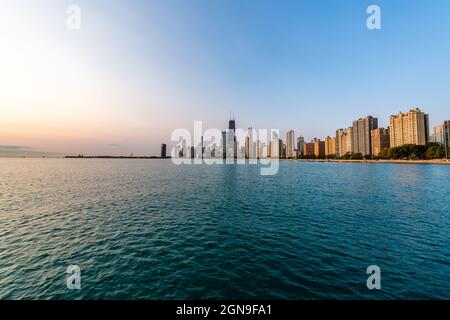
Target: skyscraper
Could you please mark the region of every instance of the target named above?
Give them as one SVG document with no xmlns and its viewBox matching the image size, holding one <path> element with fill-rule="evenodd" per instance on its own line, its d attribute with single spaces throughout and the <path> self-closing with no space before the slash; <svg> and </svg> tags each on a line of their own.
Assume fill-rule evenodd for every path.
<svg viewBox="0 0 450 320">
<path fill-rule="evenodd" d="M 443 138 L 444 145 L 445 147 L 450 148 L 450 120 L 447 120 L 443 122 L 443 126 L 444 140 Z"/>
<path fill-rule="evenodd" d="M 267 148 L 267 157 L 271 157 L 272 153 L 271 154 L 272 146 L 272 141 L 274 140 L 270 140 L 268 145 Z"/>
<path fill-rule="evenodd" d="M 439 143 L 439 144 L 443 145 L 444 131 L 443 133 L 444 129 L 443 124 L 439 124 L 435 126 L 434 125 L 433 130 L 431 136 L 431 142 Z"/>
<path fill-rule="evenodd" d="M 204 144 L 204 139 L 202 134 L 201 139 L 201 147 L 200 145 L 201 159 L 205 158 L 204 157 L 204 153 L 205 151 Z"/>
<path fill-rule="evenodd" d="M 351 153 L 353 149 L 353 142 L 352 137 L 353 131 L 352 127 L 348 127 L 346 130 L 346 134 L 345 139 L 346 137 L 345 143 L 346 141 L 346 146 L 345 153 Z"/>
<path fill-rule="evenodd" d="M 367 117 L 359 119 L 353 122 L 352 131 L 352 152 L 356 153 L 360 153 L 363 155 L 371 155 L 371 130 L 378 128 L 378 119 L 371 116 L 367 116 Z"/>
<path fill-rule="evenodd" d="M 336 150 L 337 156 L 341 157 L 345 155 L 346 153 L 351 152 L 352 152 L 352 127 L 345 129 L 337 129 L 336 134 Z"/>
<path fill-rule="evenodd" d="M 235 121 L 234 119 L 230 119 L 229 122 L 229 124 L 228 129 L 230 130 L 234 130 L 234 131 L 236 130 L 236 126 Z"/>
<path fill-rule="evenodd" d="M 161 158 L 166 158 L 167 154 L 167 145 L 165 144 L 161 144 L 161 148 L 160 152 L 161 154 Z"/>
<path fill-rule="evenodd" d="M 372 155 L 377 156 L 378 156 L 381 151 L 390 147 L 390 138 L 389 129 L 383 128 L 378 128 L 371 131 L 372 153 Z"/>
<path fill-rule="evenodd" d="M 270 143 L 269 141 L 269 145 L 264 145 L 263 143 L 262 147 L 262 151 L 261 158 L 266 158 L 270 157 L 270 153 L 269 149 Z"/>
<path fill-rule="evenodd" d="M 232 157 L 237 160 L 237 153 L 236 128 L 236 124 L 234 119 L 230 119 L 229 122 L 228 128 L 227 147 L 227 157 Z"/>
<path fill-rule="evenodd" d="M 314 138 L 312 141 L 312 142 L 314 146 L 314 155 L 317 157 L 323 157 L 325 154 L 325 142 L 320 140 L 321 139 Z"/>
<path fill-rule="evenodd" d="M 299 136 L 297 139 L 297 158 L 305 155 L 304 148 L 304 143 L 305 141 L 303 136 Z"/>
<path fill-rule="evenodd" d="M 448 160 L 449 155 L 450 143 L 450 120 L 446 120 L 445 122 L 444 120 L 443 127 L 444 139 L 443 139 L 446 157 Z"/>
<path fill-rule="evenodd" d="M 264 146 L 263 145 L 259 139 L 257 139 L 255 148 L 256 150 L 256 159 L 259 159 L 263 157 L 263 150 Z"/>
<path fill-rule="evenodd" d="M 415 108 L 405 113 L 401 112 L 397 115 L 391 115 L 389 119 L 390 131 L 390 146 L 393 147 L 401 146 L 406 144 L 425 145 L 429 140 L 429 119 L 428 114 L 423 113 L 419 108 Z"/>
<path fill-rule="evenodd" d="M 245 159 L 249 159 L 253 157 L 252 152 L 253 141 L 252 136 L 252 130 L 254 130 L 250 127 L 249 129 L 248 127 L 247 135 L 245 136 L 244 147 L 244 155 Z"/>
<path fill-rule="evenodd" d="M 245 137 L 244 148 L 244 155 L 245 159 L 249 159 L 250 155 L 250 137 L 248 136 Z"/>
<path fill-rule="evenodd" d="M 182 150 L 180 158 L 186 158 L 188 157 L 187 144 L 186 140 L 184 138 L 182 141 L 182 146 L 181 150 Z"/>
<path fill-rule="evenodd" d="M 290 130 L 286 132 L 286 158 L 290 159 L 295 158 L 295 134 L 293 130 Z"/>
<path fill-rule="evenodd" d="M 344 129 L 337 129 L 336 132 L 336 153 L 339 158 L 345 154 L 344 150 L 346 147 L 345 138 L 346 140 L 346 133 Z"/>
<path fill-rule="evenodd" d="M 304 155 L 307 156 L 313 156 L 314 154 L 314 142 L 309 142 L 311 143 L 304 143 Z"/>
<path fill-rule="evenodd" d="M 271 158 L 278 159 L 282 158 L 283 156 L 283 141 L 276 136 L 274 139 L 272 139 L 270 146 L 270 154 Z"/>
<path fill-rule="evenodd" d="M 222 156 L 224 160 L 226 158 L 227 150 L 227 133 L 226 131 L 222 131 Z"/>
<path fill-rule="evenodd" d="M 447 120 L 442 123 L 433 127 L 433 136 L 434 138 L 432 142 L 434 142 L 438 143 L 448 150 L 450 146 L 450 120 Z"/>
<path fill-rule="evenodd" d="M 245 138 L 244 149 L 244 155 L 246 159 L 254 159 L 258 158 L 257 152 L 259 151 L 257 144 L 260 141 L 255 141 L 256 135 L 256 131 L 251 127 L 249 127 Z"/>
<path fill-rule="evenodd" d="M 336 137 L 332 138 L 328 136 L 325 139 L 325 155 L 327 156 L 336 155 Z"/>
</svg>

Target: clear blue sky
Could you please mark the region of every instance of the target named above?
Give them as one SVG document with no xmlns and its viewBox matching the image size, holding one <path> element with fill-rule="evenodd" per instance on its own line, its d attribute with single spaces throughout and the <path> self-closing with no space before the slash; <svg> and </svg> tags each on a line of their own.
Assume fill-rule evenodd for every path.
<svg viewBox="0 0 450 320">
<path fill-rule="evenodd" d="M 387 1 L 343 0 L 274 1 L 256 0 L 184 0 L 175 1 L 133 0 L 127 1 L 99 0 L 46 1 L 40 0 L 24 6 L 44 32 L 75 59 L 96 72 L 106 94 L 94 98 L 86 94 L 83 102 L 94 110 L 103 96 L 107 104 L 98 115 L 102 122 L 104 138 L 88 146 L 92 149 L 118 145 L 131 152 L 157 151 L 160 142 L 169 140 L 172 130 L 181 127 L 191 128 L 194 120 L 204 120 L 207 127 L 225 127 L 229 112 L 234 112 L 239 127 L 292 129 L 308 138 L 334 135 L 336 128 L 349 126 L 354 119 L 370 114 L 379 118 L 380 125 L 386 126 L 389 115 L 417 106 L 430 114 L 431 126 L 450 117 L 450 1 L 391 0 Z M 82 31 L 69 32 L 60 26 L 65 17 L 65 6 L 76 3 L 82 10 Z M 366 9 L 371 3 L 381 6 L 382 30 L 367 30 L 366 25 Z M 108 136 L 106 131 L 116 132 L 121 126 L 125 134 Z M 83 151 L 83 142 L 68 144 Z M 82 132 L 85 139 L 91 131 L 87 129 Z M 55 142 L 54 151 L 62 151 Z M 87 89 L 74 85 L 81 92 Z M 104 113 L 112 114 L 111 121 Z M 91 105 L 91 98 L 97 102 Z"/>
</svg>

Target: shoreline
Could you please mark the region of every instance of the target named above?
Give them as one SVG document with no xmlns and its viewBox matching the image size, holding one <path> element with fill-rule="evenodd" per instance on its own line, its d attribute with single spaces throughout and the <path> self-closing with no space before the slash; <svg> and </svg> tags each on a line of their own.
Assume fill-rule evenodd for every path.
<svg viewBox="0 0 450 320">
<path fill-rule="evenodd" d="M 395 160 L 393 159 L 389 160 L 385 159 L 375 160 L 354 160 L 334 159 L 292 159 L 292 161 L 297 160 L 295 161 L 308 162 L 321 162 L 344 163 L 357 163 L 380 164 L 386 163 L 399 164 L 429 164 L 446 165 L 450 165 L 450 160 L 444 160 L 446 159 L 440 160 Z"/>
<path fill-rule="evenodd" d="M 356 159 L 352 160 L 350 159 L 346 160 L 342 159 L 273 159 L 271 160 L 292 161 L 306 162 L 327 163 L 351 163 L 374 164 L 384 164 L 388 163 L 393 164 L 412 164 L 445 165 L 450 165 L 450 159 L 434 160 L 389 160 L 385 159 L 375 160 Z M 130 159 L 134 159 L 138 160 L 141 159 L 168 160 L 172 157 L 161 158 L 163 157 L 151 156 L 148 157 L 144 156 L 140 157 L 120 156 L 88 156 L 82 157 L 76 156 L 54 157 L 45 157 L 23 156 L 8 156 L 4 157 L 0 156 L 0 159 L 103 159 L 107 160 L 109 159 L 114 160 L 119 159 L 125 160 Z M 265 158 L 262 160 L 268 160 L 271 158 Z"/>
<path fill-rule="evenodd" d="M 149 156 L 66 156 L 63 158 L 68 159 L 171 159 L 171 156 L 167 157 Z"/>
</svg>

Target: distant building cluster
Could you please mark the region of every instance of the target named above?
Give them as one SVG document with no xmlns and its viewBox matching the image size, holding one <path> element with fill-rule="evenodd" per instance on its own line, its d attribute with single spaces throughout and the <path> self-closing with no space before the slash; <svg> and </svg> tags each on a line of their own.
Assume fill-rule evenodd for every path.
<svg viewBox="0 0 450 320">
<path fill-rule="evenodd" d="M 342 157 L 347 154 L 360 154 L 363 156 L 376 156 L 386 149 L 410 144 L 415 145 L 425 145 L 429 142 L 436 142 L 447 148 L 450 146 L 450 120 L 445 122 L 433 128 L 433 133 L 430 137 L 429 120 L 429 116 L 423 112 L 418 108 L 414 108 L 407 112 L 403 112 L 389 117 L 389 128 L 382 128 L 378 126 L 378 119 L 371 116 L 364 117 L 354 121 L 350 127 L 337 129 L 335 137 L 328 136 L 322 141 L 319 139 L 315 138 L 309 143 L 305 142 L 303 137 L 298 138 L 298 142 L 303 141 L 303 148 L 297 144 L 297 157 L 301 156 L 330 157 Z"/>
<path fill-rule="evenodd" d="M 350 127 L 337 129 L 334 136 L 328 136 L 323 139 L 315 138 L 308 143 L 303 136 L 295 137 L 295 130 L 287 130 L 284 142 L 278 132 L 272 131 L 267 139 L 262 139 L 254 128 L 248 128 L 242 145 L 236 135 L 236 123 L 235 119 L 229 119 L 228 130 L 222 131 L 220 147 L 215 144 L 205 147 L 203 143 L 203 137 L 199 146 L 187 147 L 184 140 L 175 152 L 178 157 L 197 158 L 216 158 L 214 157 L 255 159 L 266 158 L 286 159 L 305 158 L 340 158 L 350 154 L 358 154 L 364 157 L 370 157 L 377 156 L 385 149 L 407 145 L 425 145 L 429 142 L 438 143 L 448 149 L 450 145 L 450 119 L 434 127 L 430 136 L 429 116 L 418 108 L 403 112 L 389 116 L 389 128 L 379 128 L 377 118 L 369 116 L 355 120 Z M 161 157 L 166 157 L 166 145 L 161 145 Z"/>
<path fill-rule="evenodd" d="M 441 144 L 441 145 L 449 147 L 450 145 L 450 120 L 447 120 L 442 123 L 438 125 L 433 128 L 433 132 L 431 136 L 431 141 L 434 142 Z"/>
</svg>

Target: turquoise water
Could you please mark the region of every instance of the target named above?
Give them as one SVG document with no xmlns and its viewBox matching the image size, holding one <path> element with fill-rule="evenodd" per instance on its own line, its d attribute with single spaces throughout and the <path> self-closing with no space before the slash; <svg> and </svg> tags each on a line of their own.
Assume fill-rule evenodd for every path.
<svg viewBox="0 0 450 320">
<path fill-rule="evenodd" d="M 391 299 L 450 298 L 450 166 L 426 165 L 367 164 L 281 162 L 278 176 L 260 176 L 258 167 L 251 165 L 194 166 L 190 165 L 174 166 L 170 160 L 0 159 L 0 299 L 245 299 Z M 381 269 L 381 290 L 369 291 L 366 286 L 366 267 L 377 264 Z M 66 267 L 77 264 L 81 269 L 81 290 L 68 290 L 66 286 Z"/>
</svg>

